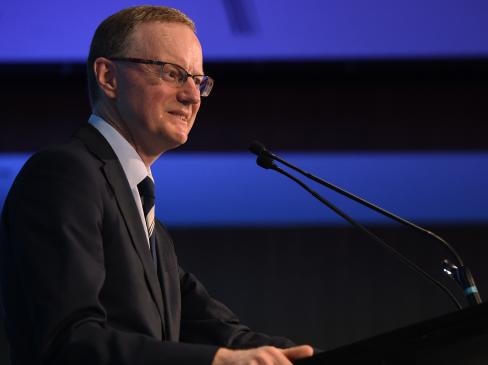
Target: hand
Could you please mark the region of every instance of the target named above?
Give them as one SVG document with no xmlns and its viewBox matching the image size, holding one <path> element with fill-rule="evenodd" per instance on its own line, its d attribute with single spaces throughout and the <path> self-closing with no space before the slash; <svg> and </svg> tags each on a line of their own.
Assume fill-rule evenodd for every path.
<svg viewBox="0 0 488 365">
<path fill-rule="evenodd" d="M 292 361 L 312 356 L 313 354 L 313 348 L 307 345 L 303 345 L 284 349 L 279 349 L 275 347 L 267 346 L 246 350 L 231 350 L 224 348 L 220 348 L 217 352 L 211 365 L 292 365 Z"/>
</svg>

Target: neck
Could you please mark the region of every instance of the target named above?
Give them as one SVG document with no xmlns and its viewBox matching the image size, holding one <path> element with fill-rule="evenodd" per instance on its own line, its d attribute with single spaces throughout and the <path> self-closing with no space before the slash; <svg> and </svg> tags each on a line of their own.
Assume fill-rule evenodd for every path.
<svg viewBox="0 0 488 365">
<path fill-rule="evenodd" d="M 122 135 L 129 143 L 133 147 L 144 163 L 149 170 L 151 164 L 161 155 L 153 156 L 144 152 L 143 148 L 138 144 L 136 139 L 130 129 L 125 122 L 119 115 L 119 113 L 108 108 L 98 105 L 93 107 L 92 113 L 97 115 L 102 118 Z"/>
</svg>

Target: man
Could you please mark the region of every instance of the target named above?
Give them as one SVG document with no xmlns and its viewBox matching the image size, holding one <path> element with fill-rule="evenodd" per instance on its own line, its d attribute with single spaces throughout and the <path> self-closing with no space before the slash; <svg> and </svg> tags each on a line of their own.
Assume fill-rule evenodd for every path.
<svg viewBox="0 0 488 365">
<path fill-rule="evenodd" d="M 171 239 L 163 226 L 154 219 L 154 190 L 150 166 L 161 154 L 186 142 L 199 108 L 202 96 L 207 96 L 213 86 L 213 80 L 203 74 L 202 51 L 191 20 L 177 10 L 163 7 L 142 6 L 124 10 L 106 19 L 98 28 L 93 39 L 88 60 L 88 78 L 93 115 L 68 143 L 37 153 L 26 164 L 18 176 L 5 202 L 0 229 L 2 294 L 13 364 L 286 364 L 312 354 L 310 346 L 294 346 L 290 341 L 253 332 L 241 324 L 230 310 L 210 296 L 196 278 L 179 268 Z"/>
</svg>

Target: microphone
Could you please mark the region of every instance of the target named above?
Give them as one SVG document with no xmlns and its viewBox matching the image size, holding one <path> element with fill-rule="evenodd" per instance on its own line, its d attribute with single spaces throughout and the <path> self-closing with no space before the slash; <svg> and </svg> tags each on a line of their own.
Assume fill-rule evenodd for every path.
<svg viewBox="0 0 488 365">
<path fill-rule="evenodd" d="M 450 291 L 427 273 L 394 249 L 384 241 L 380 239 L 370 231 L 360 224 L 356 222 L 294 176 L 277 166 L 273 161 L 275 160 L 296 171 L 308 178 L 348 198 L 414 230 L 426 234 L 431 238 L 433 238 L 449 251 L 454 257 L 457 265 L 452 264 L 448 260 L 444 260 L 444 264 L 443 271 L 453 279 L 462 289 L 467 300 L 470 305 L 480 304 L 482 302 L 473 277 L 468 267 L 465 266 L 461 258 L 451 245 L 441 237 L 428 230 L 417 225 L 361 198 L 341 188 L 315 176 L 286 161 L 275 154 L 267 150 L 263 144 L 257 141 L 250 143 L 249 149 L 252 153 L 257 155 L 257 164 L 262 168 L 274 170 L 286 176 L 294 181 L 320 201 L 351 224 L 362 231 L 385 247 L 413 270 L 421 274 L 440 288 L 453 300 L 460 310 L 461 306 Z"/>
<path fill-rule="evenodd" d="M 250 152 L 251 152 L 259 157 L 260 156 L 264 153 L 265 154 L 271 154 L 265 147 L 263 144 L 258 141 L 252 141 L 249 147 Z"/>
</svg>

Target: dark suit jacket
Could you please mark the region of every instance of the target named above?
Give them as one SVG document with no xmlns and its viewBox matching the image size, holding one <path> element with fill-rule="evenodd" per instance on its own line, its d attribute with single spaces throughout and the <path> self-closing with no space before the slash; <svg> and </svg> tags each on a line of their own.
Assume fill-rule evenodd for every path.
<svg viewBox="0 0 488 365">
<path fill-rule="evenodd" d="M 87 124 L 67 143 L 36 154 L 25 165 L 16 179 L 5 202 L 0 229 L 2 294 L 6 317 L 7 332 L 11 346 L 13 364 L 24 364 L 210 364 L 218 346 L 242 348 L 268 344 L 284 347 L 292 345 L 290 341 L 253 332 L 241 324 L 233 313 L 221 303 L 210 297 L 197 279 L 179 267 L 171 238 L 159 222 L 156 227 L 159 271 L 153 265 L 142 223 L 122 168 L 110 146 L 94 127 Z"/>
</svg>

